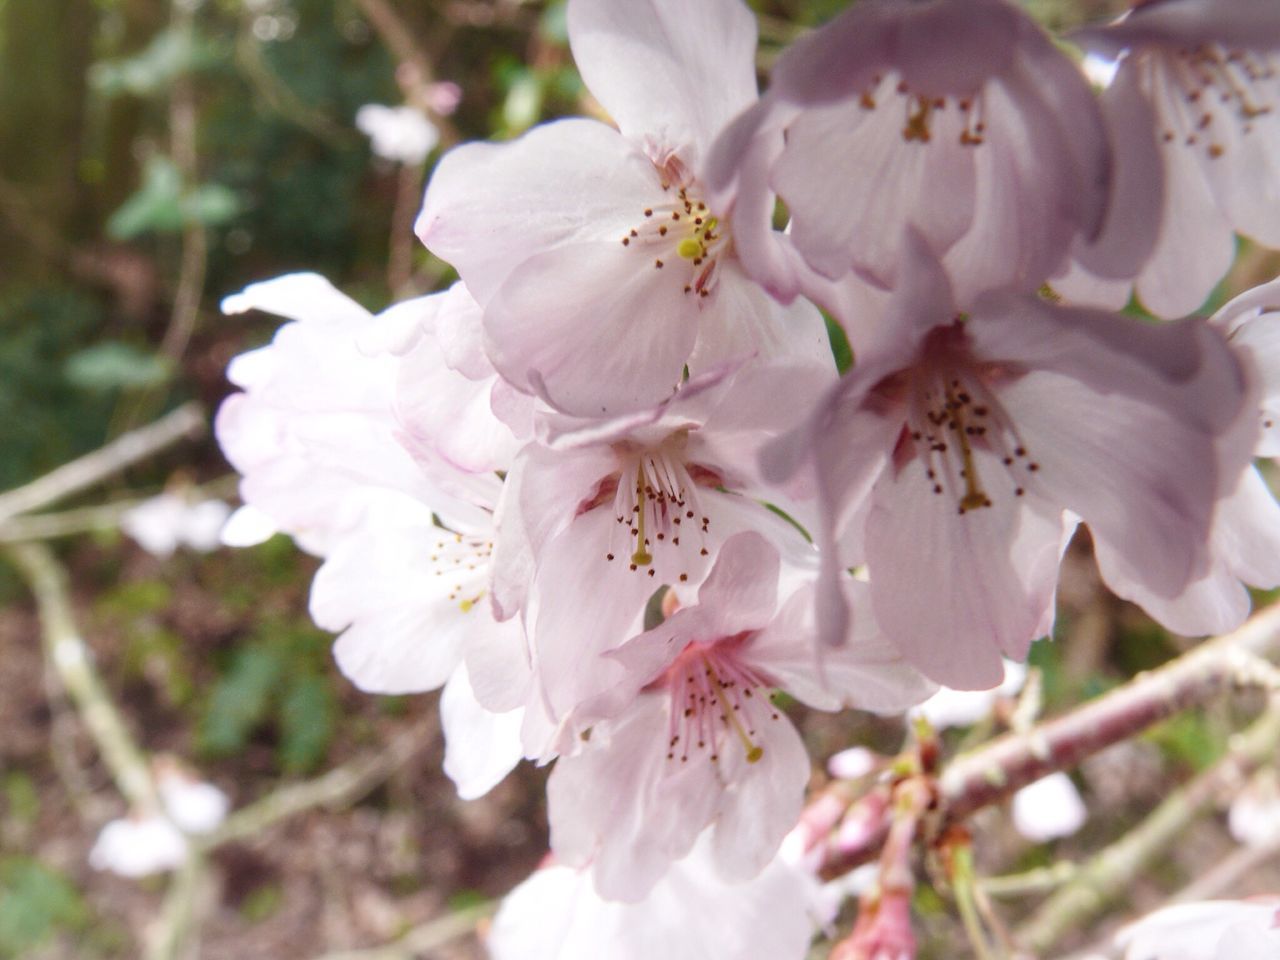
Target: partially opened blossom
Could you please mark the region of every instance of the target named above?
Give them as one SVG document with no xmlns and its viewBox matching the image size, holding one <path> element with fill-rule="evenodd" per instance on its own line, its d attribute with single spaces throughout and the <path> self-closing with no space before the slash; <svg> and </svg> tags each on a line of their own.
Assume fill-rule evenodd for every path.
<svg viewBox="0 0 1280 960">
<path fill-rule="evenodd" d="M 1253 901 L 1208 901 L 1180 904 L 1161 909 L 1124 928 L 1116 935 L 1115 942 L 1124 952 L 1124 960 L 1271 960 L 1280 955 L 1280 899 L 1261 898 Z"/>
<path fill-rule="evenodd" d="M 1217 503 L 1209 541 L 1211 563 L 1207 571 L 1174 597 L 1159 596 L 1117 571 L 1109 548 L 1098 549 L 1098 560 L 1110 587 L 1120 595 L 1136 603 L 1170 629 L 1191 636 L 1225 633 L 1241 625 L 1251 609 L 1251 599 L 1245 584 L 1267 590 L 1280 584 L 1280 506 L 1257 467 L 1249 466 L 1242 471 L 1234 488 Z M 1250 370 L 1259 388 L 1256 417 L 1260 435 L 1254 453 L 1261 457 L 1275 457 L 1280 451 L 1278 419 L 1280 415 L 1280 280 L 1274 280 L 1237 296 L 1214 315 L 1210 322 L 1224 334 Z"/>
<path fill-rule="evenodd" d="M 673 398 L 651 409 L 601 422 L 550 414 L 541 420 L 542 443 L 531 443 L 521 451 L 505 481 L 495 553 L 494 600 L 500 616 L 522 615 L 528 625 L 535 664 L 537 714 L 573 742 L 571 716 L 577 706 L 619 680 L 622 666 L 599 656 L 639 632 L 646 602 L 661 585 L 693 590 L 705 577 L 723 541 L 742 530 L 761 530 L 785 552 L 810 559 L 814 551 L 795 528 L 754 498 L 766 499 L 802 516 L 785 486 L 767 486 L 760 480 L 756 463 L 761 445 L 798 423 L 835 374 L 829 365 L 755 364 L 735 371 L 722 370 L 689 380 Z"/>
<path fill-rule="evenodd" d="M 453 265 L 483 308 L 487 351 L 502 377 L 519 390 L 540 396 L 559 409 L 585 416 L 608 416 L 647 407 L 671 395 L 687 367 L 696 375 L 724 361 L 760 354 L 822 356 L 828 347 L 820 315 L 807 304 L 782 313 L 742 272 L 734 252 L 733 226 L 727 210 L 708 205 L 701 170 L 712 139 L 736 113 L 755 101 L 755 19 L 740 0 L 707 0 L 692 6 L 677 0 L 572 0 L 568 7 L 568 30 L 573 53 L 587 85 L 618 125 L 617 130 L 595 120 L 569 119 L 539 126 L 512 143 L 461 145 L 442 158 L 428 187 L 416 231 L 430 250 Z"/>
<path fill-rule="evenodd" d="M 1229 268 L 1235 256 L 1234 232 L 1267 246 L 1280 247 L 1280 15 L 1280 7 L 1268 0 L 1157 0 L 1141 4 L 1112 25 L 1079 31 L 1072 38 L 1094 52 L 1119 59 L 1119 70 L 1103 94 L 1104 108 L 1122 120 L 1112 125 L 1117 173 L 1115 208 L 1096 247 L 1077 250 L 1085 270 L 1056 285 L 1070 298 L 1122 306 L 1132 288 L 1149 311 L 1170 318 L 1198 310 Z M 1145 232 L 1149 225 L 1159 226 L 1153 249 L 1138 249 L 1142 259 L 1132 263 L 1134 231 Z"/>
<path fill-rule="evenodd" d="M 735 234 L 741 257 L 752 275 L 785 299 L 799 291 L 823 298 L 821 280 L 837 280 L 852 271 L 887 286 L 897 271 L 896 237 L 913 224 L 940 254 L 956 283 L 956 299 L 964 305 L 976 292 L 1013 282 L 1033 288 L 1058 266 L 1075 234 L 1093 236 L 1102 222 L 1109 180 L 1107 143 L 1101 116 L 1084 77 L 1029 17 L 1003 0 L 862 0 L 822 28 L 794 43 L 777 62 L 767 96 L 729 128 L 714 148 L 709 174 L 718 206 L 735 196 Z M 792 219 L 786 236 L 772 230 L 773 193 L 784 201 Z"/>
<path fill-rule="evenodd" d="M 917 667 L 939 682 L 961 689 L 994 686 L 1003 676 L 1001 654 L 1018 660 L 1051 623 L 1059 555 L 1077 516 L 1090 526 L 1095 544 L 1109 553 L 1109 569 L 1163 597 L 1172 597 L 1208 569 L 1207 537 L 1216 500 L 1235 486 L 1257 432 L 1251 417 L 1241 416 L 1248 387 L 1243 367 L 1217 330 L 1194 321 L 1157 328 L 1107 313 L 1059 308 L 1035 296 L 992 291 L 961 314 L 940 266 L 913 233 L 906 247 L 906 274 L 884 327 L 894 333 L 833 389 L 805 430 L 769 449 L 768 465 L 774 477 L 786 476 L 806 456 L 812 456 L 824 518 L 818 529 L 824 564 L 819 627 L 830 640 L 842 636 L 846 615 L 839 583 L 852 563 L 866 562 L 875 619 Z M 863 555 L 849 556 L 850 542 Z"/>
<path fill-rule="evenodd" d="M 815 932 L 834 912 L 823 897 L 812 872 L 780 853 L 755 877 L 743 883 L 728 883 L 715 871 L 710 834 L 705 831 L 687 857 L 673 864 L 642 900 L 630 903 L 604 900 L 594 888 L 591 869 L 577 869 L 555 862 L 543 866 L 506 897 L 490 931 L 487 946 L 494 960 L 646 960 L 657 957 L 667 960 L 767 957 L 771 960 L 803 960 Z"/>
<path fill-rule="evenodd" d="M 585 714 L 599 718 L 579 754 L 559 758 L 547 787 L 552 848 L 558 858 L 572 865 L 594 864 L 596 888 L 605 898 L 636 900 L 646 895 L 671 861 L 685 857 L 704 828 L 712 824 L 711 856 L 722 877 L 740 882 L 754 876 L 772 859 L 784 835 L 799 819 L 811 764 L 796 730 L 769 697 L 778 688 L 813 707 L 832 710 L 852 706 L 894 713 L 927 696 L 932 687 L 902 662 L 898 653 L 863 620 L 860 634 L 818 666 L 812 647 L 812 587 L 803 585 L 779 603 L 780 554 L 759 534 L 747 531 L 727 540 L 694 605 L 679 609 L 661 625 L 632 639 L 608 656 L 626 669 L 616 686 L 584 707 Z"/>
</svg>

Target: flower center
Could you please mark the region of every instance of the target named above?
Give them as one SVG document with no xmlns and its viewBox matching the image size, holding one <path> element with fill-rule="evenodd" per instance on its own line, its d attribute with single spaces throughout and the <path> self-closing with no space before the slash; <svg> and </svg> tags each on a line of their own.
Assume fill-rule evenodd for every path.
<svg viewBox="0 0 1280 960">
<path fill-rule="evenodd" d="M 661 182 L 665 197 L 663 202 L 643 209 L 642 218 L 621 240 L 622 245 L 653 258 L 653 269 L 660 270 L 670 267 L 680 272 L 682 261 L 687 265 L 683 290 L 685 294 L 702 298 L 710 297 L 716 282 L 716 265 L 728 242 L 727 227 L 697 195 L 692 186 L 679 186 L 667 177 Z"/>
<path fill-rule="evenodd" d="M 1227 51 L 1210 43 L 1192 50 L 1182 49 L 1170 54 L 1153 53 L 1145 58 L 1147 87 L 1157 110 L 1164 143 L 1179 142 L 1188 147 L 1201 146 L 1211 160 L 1225 155 L 1229 136 L 1226 126 L 1234 121 L 1243 136 L 1250 134 L 1257 119 L 1272 113 L 1277 92 L 1275 81 L 1278 72 L 1273 58 L 1260 54 L 1241 51 Z"/>
<path fill-rule="evenodd" d="M 743 661 L 741 652 L 750 635 L 745 633 L 707 643 L 691 642 L 669 668 L 664 679 L 670 699 L 669 737 L 667 759 L 684 763 L 701 752 L 713 763 L 719 760 L 725 743 L 735 740 L 740 744 L 747 762 L 754 764 L 763 757 L 764 748 L 757 740 L 757 731 L 761 724 L 779 720 L 779 714 L 767 696 L 768 679 Z"/>
<path fill-rule="evenodd" d="M 864 111 L 873 112 L 888 105 L 903 112 L 902 140 L 907 143 L 929 144 L 936 139 L 952 138 L 962 146 L 976 147 L 985 141 L 984 100 L 982 93 L 963 96 L 933 96 L 915 91 L 894 73 L 874 76 L 869 87 L 861 95 L 858 102 Z"/>
<path fill-rule="evenodd" d="M 430 560 L 434 567 L 434 576 L 447 578 L 453 582 L 447 597 L 449 601 L 456 602 L 463 613 L 469 613 L 485 595 L 485 583 L 488 577 L 493 545 L 492 540 L 441 530 L 442 536 L 433 545 Z"/>
<path fill-rule="evenodd" d="M 875 393 L 904 395 L 906 419 L 894 451 L 894 464 L 900 467 L 914 456 L 922 460 L 933 495 L 953 497 L 959 514 L 993 506 L 993 487 L 985 483 L 977 465 L 981 454 L 990 454 L 1003 468 L 1014 497 L 1024 496 L 1032 476 L 1040 470 L 1039 464 L 1030 458 L 1025 444 L 993 386 L 1017 373 L 997 364 L 977 362 L 968 354 L 962 319 L 930 333 L 918 366 L 888 379 L 875 387 Z"/>
<path fill-rule="evenodd" d="M 685 462 L 680 451 L 682 435 L 667 444 L 632 454 L 617 478 L 613 507 L 618 527 L 606 559 L 611 562 L 629 554 L 628 569 L 634 572 L 644 570 L 649 577 L 655 577 L 659 565 L 685 583 L 694 553 L 701 559 L 709 554 L 705 542 L 711 521 L 698 505 L 697 486 L 716 486 L 721 479 L 713 471 Z M 617 537 L 626 537 L 625 546 L 617 544 Z"/>
</svg>

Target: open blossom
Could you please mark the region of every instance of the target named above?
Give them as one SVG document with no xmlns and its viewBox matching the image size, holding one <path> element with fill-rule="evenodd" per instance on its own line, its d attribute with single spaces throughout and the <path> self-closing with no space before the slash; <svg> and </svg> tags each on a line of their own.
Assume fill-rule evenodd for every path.
<svg viewBox="0 0 1280 960">
<path fill-rule="evenodd" d="M 1271 960 L 1280 954 L 1280 899 L 1261 898 L 1253 901 L 1208 901 L 1180 904 L 1161 909 L 1122 929 L 1115 937 L 1116 945 L 1125 950 L 1124 960 Z"/>
<path fill-rule="evenodd" d="M 1243 469 L 1234 488 L 1218 502 L 1209 539 L 1211 563 L 1207 571 L 1174 597 L 1159 596 L 1116 571 L 1107 550 L 1099 551 L 1098 560 L 1110 587 L 1119 595 L 1136 603 L 1171 630 L 1190 636 L 1225 633 L 1241 625 L 1251 609 L 1251 598 L 1244 584 L 1267 590 L 1280 584 L 1280 506 L 1256 466 Z M 1260 388 L 1256 418 L 1260 437 L 1253 452 L 1260 457 L 1276 457 L 1280 450 L 1280 280 L 1273 280 L 1238 296 L 1219 310 L 1209 321 L 1222 332 L 1250 370 Z"/>
<path fill-rule="evenodd" d="M 727 879 L 745 880 L 758 873 L 773 856 L 787 830 L 798 821 L 811 763 L 796 731 L 769 696 L 777 688 L 820 710 L 854 706 L 894 713 L 927 696 L 931 688 L 865 620 L 860 634 L 819 664 L 812 653 L 812 586 L 802 586 L 779 603 L 780 554 L 759 534 L 748 531 L 727 540 L 694 605 L 680 609 L 659 626 L 628 641 L 607 656 L 626 668 L 617 685 L 583 708 L 598 719 L 579 754 L 559 758 L 547 788 L 553 852 L 572 865 L 594 864 L 597 891 L 607 898 L 635 900 L 644 896 L 672 861 L 685 856 L 702 830 L 712 823 L 711 851 L 717 870 Z"/>
<path fill-rule="evenodd" d="M 709 830 L 704 832 L 688 856 L 672 865 L 642 901 L 627 903 L 602 899 L 593 886 L 591 869 L 577 869 L 554 862 L 539 869 L 506 897 L 490 932 L 487 945 L 493 960 L 631 960 L 705 960 L 712 957 L 728 960 L 767 957 L 771 960 L 803 960 L 816 928 L 831 919 L 834 911 L 822 895 L 814 876 L 784 850 L 755 877 L 743 883 L 728 883 L 715 871 Z"/>
<path fill-rule="evenodd" d="M 894 333 L 834 388 L 805 429 L 767 451 L 772 476 L 789 475 L 805 455 L 813 458 L 824 517 L 818 531 L 824 566 L 818 628 L 832 640 L 843 634 L 844 609 L 839 583 L 852 563 L 866 562 L 875 619 L 894 643 L 931 678 L 958 689 L 995 686 L 1003 675 L 1000 654 L 1019 660 L 1051 622 L 1058 561 L 1070 528 L 1064 510 L 1088 523 L 1096 546 L 1109 557 L 1102 571 L 1115 570 L 1160 596 L 1172 597 L 1208 568 L 1206 540 L 1216 500 L 1235 485 L 1257 431 L 1250 417 L 1240 417 L 1248 388 L 1243 368 L 1217 330 L 1192 321 L 1157 328 L 1111 314 L 1057 307 L 1036 297 L 998 291 L 986 295 L 968 313 L 957 312 L 946 276 L 917 236 L 910 234 L 905 276 L 884 327 Z"/>
<path fill-rule="evenodd" d="M 1076 249 L 1083 269 L 1054 285 L 1071 299 L 1119 307 L 1134 289 L 1147 310 L 1164 317 L 1182 316 L 1199 308 L 1230 267 L 1235 255 L 1234 232 L 1272 248 L 1280 247 L 1280 22 L 1280 7 L 1268 0 L 1159 0 L 1140 4 L 1112 25 L 1078 31 L 1072 39 L 1098 54 L 1120 59 L 1116 77 L 1103 93 L 1103 108 L 1118 121 L 1111 124 L 1118 180 L 1113 209 L 1097 245 Z M 1153 243 L 1134 240 L 1152 226 L 1159 226 Z"/>
<path fill-rule="evenodd" d="M 739 269 L 728 211 L 708 206 L 700 172 L 711 140 L 735 114 L 755 100 L 755 19 L 739 0 L 708 0 L 693 6 L 675 0 L 574 0 L 568 6 L 568 36 L 583 79 L 620 128 L 574 118 L 542 125 L 510 144 L 464 144 L 442 158 L 428 187 L 416 231 L 431 251 L 454 265 L 483 308 L 487 351 L 501 375 L 515 387 L 577 415 L 600 416 L 645 408 L 671 395 L 687 366 L 695 375 L 726 360 L 759 354 L 821 356 L 828 348 L 819 313 L 806 304 L 783 314 Z"/>
<path fill-rule="evenodd" d="M 754 277 L 785 299 L 800 291 L 825 301 L 821 280 L 836 280 L 853 271 L 885 286 L 893 282 L 897 259 L 895 241 L 907 225 L 914 225 L 940 254 L 956 283 L 956 298 L 964 305 L 976 292 L 1013 282 L 1033 288 L 1058 266 L 1075 234 L 1094 235 L 1101 222 L 1107 197 L 1108 153 L 1101 115 L 1082 75 L 1030 18 L 1003 0 L 864 0 L 787 50 L 776 64 L 767 96 L 727 130 L 714 148 L 709 177 L 714 187 L 736 197 L 735 232 L 741 257 Z M 773 192 L 785 202 L 792 218 L 787 235 L 772 231 Z"/>
<path fill-rule="evenodd" d="M 706 576 L 723 541 L 742 530 L 764 531 L 781 549 L 803 556 L 812 555 L 812 547 L 786 522 L 753 497 L 793 508 L 785 487 L 768 487 L 759 480 L 756 459 L 760 446 L 797 423 L 835 374 L 831 366 L 807 364 L 755 364 L 733 371 L 719 370 L 688 381 L 674 397 L 648 410 L 599 422 L 548 414 L 539 427 L 546 443 L 531 443 L 522 450 L 506 479 L 495 554 L 494 601 L 501 616 L 523 615 L 528 624 L 539 691 L 529 722 L 539 717 L 573 740 L 573 712 L 581 703 L 619 681 L 620 664 L 599 656 L 638 632 L 647 600 L 664 584 L 693 590 Z M 530 750 L 539 738 L 531 732 Z"/>
<path fill-rule="evenodd" d="M 317 274 L 299 273 L 254 284 L 222 301 L 224 313 L 240 313 L 256 309 L 288 318 L 269 345 L 237 356 L 228 367 L 228 378 L 243 391 L 227 397 L 216 415 L 215 430 L 222 452 L 241 475 L 240 495 L 255 517 L 269 521 L 254 525 L 261 540 L 276 530 L 289 534 L 307 551 L 324 554 L 332 538 L 356 524 L 368 503 L 393 491 L 445 506 L 450 500 L 430 482 L 396 438 L 398 426 L 393 414 L 398 359 L 390 356 L 369 356 L 359 348 L 359 339 L 377 324 L 400 324 L 397 314 L 427 315 L 440 304 L 439 296 L 411 300 L 376 319 Z M 228 528 L 236 528 L 238 513 L 231 520 Z"/>
<path fill-rule="evenodd" d="M 278 332 L 273 345 L 237 359 L 232 369 L 248 392 L 230 397 L 217 417 L 219 438 L 230 459 L 245 473 L 241 491 L 272 526 L 290 533 L 326 558 L 313 583 L 310 611 L 319 625 L 339 635 L 333 650 L 340 669 L 357 685 L 370 692 L 403 693 L 435 689 L 453 680 L 441 706 L 446 734 L 455 741 L 447 769 L 467 797 L 482 794 L 519 759 L 518 716 L 529 682 L 527 650 L 521 623 L 496 621 L 489 598 L 495 530 L 492 511 L 502 485 L 492 470 L 503 467 L 516 441 L 483 402 L 465 404 L 446 429 L 433 430 L 433 422 L 406 424 L 401 415 L 417 412 L 411 392 L 402 411 L 397 386 L 402 367 L 413 364 L 415 385 L 447 395 L 474 396 L 486 390 L 442 360 L 436 320 L 467 310 L 466 291 L 456 290 L 401 304 L 374 318 L 315 275 L 293 275 L 253 286 L 229 302 L 231 309 L 258 307 L 286 312 L 296 319 Z M 458 753 L 462 746 L 492 745 L 483 762 L 469 762 Z"/>
</svg>

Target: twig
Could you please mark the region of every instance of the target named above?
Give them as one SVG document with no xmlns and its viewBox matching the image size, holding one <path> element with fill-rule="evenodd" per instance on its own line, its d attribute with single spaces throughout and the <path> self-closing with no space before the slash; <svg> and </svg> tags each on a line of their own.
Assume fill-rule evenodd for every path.
<svg viewBox="0 0 1280 960">
<path fill-rule="evenodd" d="M 1017 939 L 1038 955 L 1042 955 L 1069 931 L 1088 928 L 1092 920 L 1115 903 L 1142 869 L 1162 851 L 1174 843 L 1192 821 L 1213 806 L 1214 800 L 1226 784 L 1236 783 L 1274 755 L 1280 743 L 1280 698 L 1274 698 L 1267 712 L 1242 733 L 1234 737 L 1227 756 L 1169 796 L 1132 831 L 1084 864 L 1075 878 L 1047 900 L 1019 930 Z"/>
<path fill-rule="evenodd" d="M 179 960 L 194 955 L 194 948 L 203 911 L 201 901 L 208 868 L 201 851 L 189 849 L 186 858 L 171 880 L 158 916 L 149 937 L 144 960 Z"/>
<path fill-rule="evenodd" d="M 317 807 L 340 808 L 355 802 L 382 783 L 388 776 L 411 759 L 435 737 L 435 728 L 420 724 L 398 734 L 385 750 L 372 757 L 354 761 L 311 780 L 278 788 L 255 802 L 231 814 L 217 830 L 203 837 L 191 838 L 193 843 L 206 851 L 228 842 L 255 835 L 281 820 Z"/>
<path fill-rule="evenodd" d="M 207 429 L 206 417 L 198 404 L 188 403 L 150 424 L 122 435 L 98 450 L 76 459 L 25 485 L 0 495 L 0 527 L 14 517 L 51 504 L 88 488 L 163 450 L 181 440 L 201 436 Z"/>
<path fill-rule="evenodd" d="M 195 211 L 188 211 L 182 233 L 182 249 L 179 274 L 170 320 L 160 348 L 160 354 L 172 363 L 177 363 L 185 351 L 197 323 L 207 264 L 207 230 Z M 190 75 L 182 71 L 172 82 L 169 105 L 170 149 L 185 190 L 194 190 L 199 181 L 197 146 L 197 110 L 194 90 Z M 190 45 L 193 30 L 192 25 L 193 7 L 183 0 L 172 2 L 172 30 Z"/>
<path fill-rule="evenodd" d="M 321 955 L 315 960 L 408 960 L 475 932 L 478 924 L 497 910 L 497 901 L 487 901 L 431 920 L 413 929 L 392 943 L 368 949 L 334 952 Z"/>
<path fill-rule="evenodd" d="M 986 894 L 993 897 L 1009 898 L 1051 891 L 1071 880 L 1079 872 L 1079 866 L 1071 861 L 1061 861 L 1050 865 L 1033 869 L 1019 874 L 984 878 L 980 880 L 980 885 Z"/>
<path fill-rule="evenodd" d="M 422 201 L 423 170 L 420 164 L 403 164 L 398 172 L 396 200 L 393 208 L 387 272 L 388 287 L 393 296 L 404 295 L 413 274 L 413 254 L 418 245 L 413 229 L 414 220 Z"/>
<path fill-rule="evenodd" d="M 440 146 L 446 148 L 459 141 L 460 134 L 451 120 L 434 109 L 429 90 L 435 78 L 431 59 L 419 43 L 413 31 L 403 20 L 392 4 L 386 0 L 356 0 L 359 8 L 379 36 L 397 63 L 396 78 L 406 101 L 426 113 L 440 132 Z"/>
<path fill-rule="evenodd" d="M 69 694 L 121 793 L 134 810 L 156 812 L 161 810 L 158 794 L 146 760 L 93 669 L 91 655 L 78 631 L 72 615 L 65 571 L 45 545 L 32 543 L 12 545 L 7 552 L 28 581 L 39 608 L 45 653 Z"/>
<path fill-rule="evenodd" d="M 1205 643 L 1153 672 L 1142 674 L 1109 693 L 1026 732 L 1010 734 L 952 761 L 940 777 L 940 827 L 962 820 L 980 808 L 998 802 L 1045 775 L 1077 766 L 1084 758 L 1124 740 L 1181 711 L 1209 701 L 1235 685 L 1246 684 L 1274 688 L 1275 669 L 1261 657 L 1272 655 L 1280 645 L 1280 607 L 1278 603 L 1258 613 L 1233 633 Z M 822 877 L 831 879 L 875 858 L 886 840 L 887 823 L 867 832 L 859 843 L 830 848 L 821 868 Z M 857 812 L 862 800 L 851 808 Z"/>
<path fill-rule="evenodd" d="M 1274 859 L 1280 859 L 1280 838 L 1266 844 L 1252 844 L 1239 847 L 1171 898 L 1171 902 L 1190 902 L 1216 898 L 1235 886 L 1240 879 L 1254 869 Z"/>
<path fill-rule="evenodd" d="M 0 526 L 0 544 L 52 539 L 117 529 L 124 515 L 142 504 L 145 500 L 132 498 L 113 501 L 105 504 L 71 509 L 58 512 L 16 517 Z M 194 498 L 218 498 L 234 496 L 238 478 L 236 474 L 227 474 L 212 481 L 187 489 Z"/>
</svg>

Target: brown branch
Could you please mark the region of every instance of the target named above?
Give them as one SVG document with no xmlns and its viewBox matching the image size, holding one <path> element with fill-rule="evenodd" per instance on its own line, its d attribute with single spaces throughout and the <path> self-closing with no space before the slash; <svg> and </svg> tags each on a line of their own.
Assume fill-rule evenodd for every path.
<svg viewBox="0 0 1280 960">
<path fill-rule="evenodd" d="M 1260 657 L 1273 655 L 1280 646 L 1280 607 L 1279 603 L 1259 612 L 1233 633 L 1205 643 L 1153 672 L 1141 674 L 1109 693 L 1024 733 L 1012 733 L 952 761 L 939 778 L 940 827 L 962 820 L 981 808 L 1004 800 L 1019 789 L 1052 772 L 1074 768 L 1086 757 L 1124 740 L 1177 713 L 1211 700 L 1237 685 L 1275 686 L 1275 669 Z M 867 831 L 858 841 L 829 848 L 820 872 L 829 879 L 875 858 L 887 838 L 888 822 L 882 822 L 877 829 Z M 865 800 L 859 800 L 850 810 L 855 816 Z"/>
</svg>

